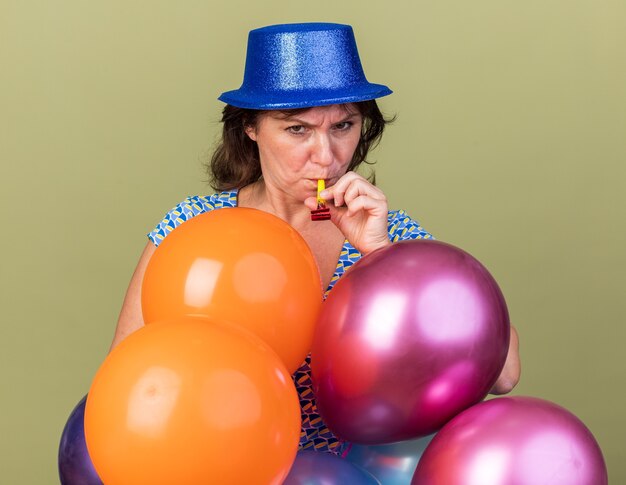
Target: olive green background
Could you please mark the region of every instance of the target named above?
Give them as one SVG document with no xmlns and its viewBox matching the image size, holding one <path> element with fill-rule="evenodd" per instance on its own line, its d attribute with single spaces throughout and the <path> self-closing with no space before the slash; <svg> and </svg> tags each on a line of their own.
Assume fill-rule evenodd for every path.
<svg viewBox="0 0 626 485">
<path fill-rule="evenodd" d="M 148 232 L 173 205 L 188 195 L 209 193 L 201 165 L 218 134 L 219 93 L 240 86 L 248 30 L 268 24 L 303 21 L 333 21 L 353 25 L 368 80 L 387 84 L 396 92 L 380 102 L 385 112 L 399 116 L 376 152 L 378 184 L 387 192 L 392 207 L 405 209 L 440 239 L 461 246 L 481 260 L 501 284 L 522 343 L 523 377 L 515 393 L 546 398 L 566 407 L 582 419 L 597 437 L 607 460 L 612 484 L 626 483 L 624 451 L 626 397 L 623 347 L 626 307 L 626 140 L 626 4 L 616 0 L 483 0 L 371 2 L 353 0 L 308 2 L 178 1 L 0 1 L 0 124 L 1 196 L 0 482 L 8 484 L 57 484 L 57 449 L 62 428 L 107 352 L 124 292 Z"/>
</svg>

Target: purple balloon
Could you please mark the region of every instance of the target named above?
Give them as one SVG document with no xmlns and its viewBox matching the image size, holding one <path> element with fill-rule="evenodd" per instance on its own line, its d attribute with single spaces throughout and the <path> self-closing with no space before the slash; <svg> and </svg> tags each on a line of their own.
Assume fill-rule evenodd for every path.
<svg viewBox="0 0 626 485">
<path fill-rule="evenodd" d="M 283 484 L 290 485 L 380 485 L 380 482 L 369 473 L 361 468 L 335 455 L 328 453 L 304 450 L 298 452 L 289 474 Z"/>
<path fill-rule="evenodd" d="M 411 485 L 474 485 L 606 485 L 608 481 L 606 466 L 600 449 L 592 434 L 578 418 L 565 409 L 551 402 L 531 397 L 509 397 L 490 400 L 477 405 L 461 413 L 442 428 L 426 449 L 419 463 Z"/>
<path fill-rule="evenodd" d="M 62 485 L 102 485 L 102 482 L 95 470 L 87 450 L 84 432 L 84 418 L 85 406 L 87 395 L 78 403 L 70 415 L 63 431 L 59 447 L 58 460 L 59 477 Z"/>
<path fill-rule="evenodd" d="M 311 368 L 318 409 L 325 423 L 338 437 L 361 444 L 383 444 L 423 437 L 436 431 L 455 415 L 484 398 L 499 376 L 507 356 L 510 330 L 507 308 L 499 287 L 487 270 L 473 256 L 444 242 L 418 240 L 399 242 L 365 256 L 350 269 L 331 292 L 322 309 L 312 348 Z"/>
</svg>

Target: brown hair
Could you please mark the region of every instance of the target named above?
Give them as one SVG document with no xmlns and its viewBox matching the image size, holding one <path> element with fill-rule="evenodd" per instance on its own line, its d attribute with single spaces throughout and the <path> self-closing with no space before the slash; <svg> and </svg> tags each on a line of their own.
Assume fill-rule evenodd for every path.
<svg viewBox="0 0 626 485">
<path fill-rule="evenodd" d="M 258 180 L 262 176 L 257 144 L 244 132 L 246 127 L 255 127 L 259 116 L 268 111 L 240 108 L 226 104 L 223 110 L 221 120 L 223 124 L 222 138 L 214 152 L 207 167 L 211 185 L 217 191 L 231 190 L 237 188 L 241 188 Z M 363 117 L 361 136 L 348 169 L 353 170 L 363 162 L 368 163 L 366 159 L 368 152 L 378 144 L 382 136 L 386 124 L 391 122 L 395 119 L 386 119 L 381 112 L 375 100 L 353 103 Z M 305 111 L 311 108 L 299 108 L 301 109 L 278 110 L 286 116 L 291 116 Z M 373 172 L 371 178 L 375 180 Z"/>
</svg>

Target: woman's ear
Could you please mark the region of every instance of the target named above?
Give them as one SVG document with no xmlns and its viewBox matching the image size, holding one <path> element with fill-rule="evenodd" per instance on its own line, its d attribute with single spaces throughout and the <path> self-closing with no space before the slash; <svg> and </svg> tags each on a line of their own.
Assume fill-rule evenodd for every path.
<svg viewBox="0 0 626 485">
<path fill-rule="evenodd" d="M 256 130 L 254 126 L 252 125 L 246 125 L 244 129 L 245 133 L 247 134 L 250 139 L 256 142 L 257 140 L 256 134 Z"/>
</svg>

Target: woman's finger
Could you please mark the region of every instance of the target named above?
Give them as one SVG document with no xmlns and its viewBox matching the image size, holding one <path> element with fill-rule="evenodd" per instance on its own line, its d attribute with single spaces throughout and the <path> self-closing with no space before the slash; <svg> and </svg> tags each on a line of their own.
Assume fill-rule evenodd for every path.
<svg viewBox="0 0 626 485">
<path fill-rule="evenodd" d="M 317 209 L 317 197 L 309 197 L 303 201 L 306 207 L 310 210 L 314 210 Z"/>
<path fill-rule="evenodd" d="M 347 205 L 347 212 L 348 216 L 353 216 L 360 211 L 368 211 L 371 215 L 376 216 L 384 214 L 385 216 L 387 213 L 387 205 L 385 200 L 375 199 L 367 195 L 359 195 L 350 201 Z"/>
<path fill-rule="evenodd" d="M 350 200 L 359 195 L 365 194 L 370 195 L 375 198 L 385 199 L 384 193 L 381 190 L 374 186 L 362 176 L 353 172 L 348 172 L 343 176 L 332 186 L 326 189 L 321 195 L 327 199 L 333 199 L 335 207 L 339 207 L 347 203 L 346 197 L 349 195 Z"/>
<path fill-rule="evenodd" d="M 380 200 L 386 200 L 384 193 L 374 186 L 365 180 L 356 179 L 350 184 L 348 186 L 345 192 L 344 197 L 345 204 L 349 205 L 351 201 L 362 195 L 364 195 Z"/>
</svg>

